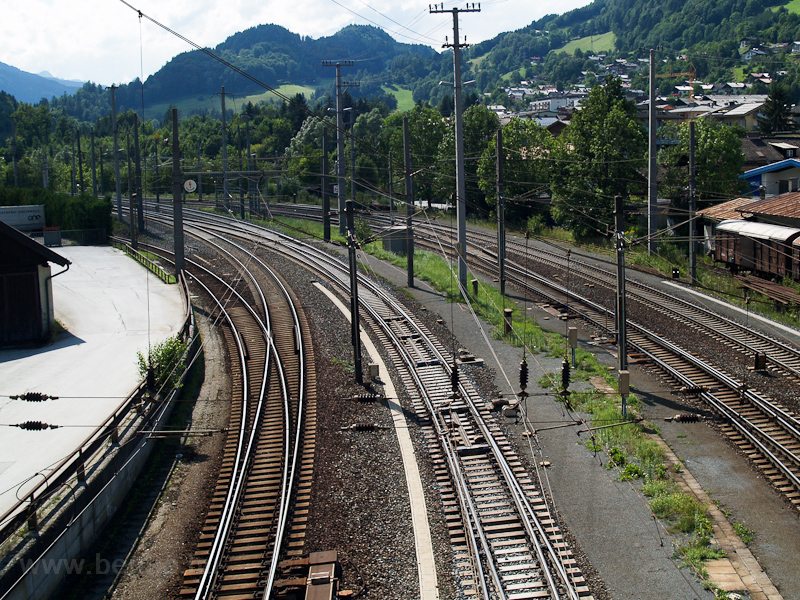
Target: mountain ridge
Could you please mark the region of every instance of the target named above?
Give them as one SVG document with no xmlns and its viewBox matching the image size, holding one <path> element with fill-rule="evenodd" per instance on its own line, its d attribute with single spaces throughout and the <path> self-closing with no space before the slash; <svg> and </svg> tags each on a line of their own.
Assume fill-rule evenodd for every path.
<svg viewBox="0 0 800 600">
<path fill-rule="evenodd" d="M 0 89 L 13 96 L 18 101 L 32 104 L 40 102 L 43 98 L 48 100 L 51 98 L 60 96 L 65 93 L 72 94 L 84 84 L 84 82 L 72 82 L 56 78 L 49 74 L 45 76 L 24 71 L 16 67 L 0 62 Z"/>
</svg>

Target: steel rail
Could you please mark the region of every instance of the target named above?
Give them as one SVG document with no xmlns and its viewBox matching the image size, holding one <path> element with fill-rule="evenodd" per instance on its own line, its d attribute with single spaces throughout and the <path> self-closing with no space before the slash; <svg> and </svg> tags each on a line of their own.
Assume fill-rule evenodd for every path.
<svg viewBox="0 0 800 600">
<path fill-rule="evenodd" d="M 484 436 L 490 442 L 496 462 L 499 466 L 513 499 L 517 506 L 518 514 L 523 517 L 521 521 L 533 543 L 549 586 L 556 598 L 562 597 L 549 569 L 544 566 L 549 564 L 555 567 L 570 597 L 577 600 L 578 596 L 563 565 L 557 552 L 550 542 L 549 538 L 525 495 L 499 447 L 496 443 L 488 427 L 481 417 L 477 408 L 466 389 L 461 385 L 461 393 L 468 401 L 473 418 Z M 425 340 L 430 351 L 436 355 L 446 374 L 450 374 L 450 367 L 447 361 L 429 341 L 426 334 L 416 326 L 412 317 L 379 288 L 372 285 L 370 281 L 362 277 L 360 285 L 366 286 L 386 304 L 390 306 L 418 331 L 421 338 Z M 498 574 L 493 563 L 489 562 L 498 591 L 504 595 Z M 378 322 L 385 321 L 365 299 L 361 303 L 371 312 Z M 324 261 L 338 270 L 343 269 L 344 265 L 325 256 Z M 304 246 L 309 252 L 317 249 L 277 233 L 294 244 Z M 474 506 L 470 506 L 471 520 L 480 525 Z M 487 557 L 491 554 L 487 541 L 482 536 L 482 544 Z M 436 411 L 426 395 L 430 412 L 436 416 Z M 452 465 L 458 463 L 448 451 L 448 460 Z M 460 487 L 465 491 L 465 484 L 462 479 L 457 478 Z M 394 332 L 385 327 L 384 332 L 394 338 Z M 343 289 L 348 289 L 347 284 L 337 277 Z M 395 338 L 396 347 L 402 348 L 400 341 Z M 542 551 L 542 546 L 546 546 L 549 557 Z M 416 372 L 413 364 L 409 364 L 412 373 Z M 531 522 L 535 523 L 537 532 L 531 527 Z M 405 357 L 405 361 L 413 361 L 412 357 Z M 441 428 L 437 425 L 438 434 L 442 435 Z M 424 390 L 424 384 L 415 377 Z M 443 441 L 445 448 L 449 445 Z"/>
<path fill-rule="evenodd" d="M 305 367 L 299 316 L 289 293 L 274 271 L 259 258 L 240 245 L 226 238 L 225 241 L 241 251 L 249 254 L 252 260 L 270 276 L 281 290 L 291 310 L 294 327 L 295 349 L 299 357 L 298 411 L 294 436 L 294 444 L 291 443 L 291 412 L 290 407 L 291 395 L 287 386 L 287 378 L 276 347 L 272 338 L 271 321 L 269 325 L 269 346 L 276 359 L 275 366 L 278 370 L 283 395 L 285 422 L 285 436 L 284 443 L 287 450 L 292 449 L 292 458 L 285 460 L 282 478 L 282 491 L 276 529 L 276 537 L 266 583 L 264 587 L 268 597 L 276 576 L 283 537 L 290 511 L 291 491 L 296 476 L 302 430 L 301 425 L 304 413 L 305 387 L 304 381 Z M 266 311 L 268 306 L 259 285 L 258 290 Z M 192 226 L 211 234 L 211 230 L 194 225 Z"/>
<path fill-rule="evenodd" d="M 237 290 L 208 269 L 191 260 L 185 262 L 211 276 L 236 295 L 240 303 L 245 307 L 261 330 L 267 345 L 267 349 L 258 400 L 256 404 L 252 423 L 246 438 L 246 447 L 242 448 L 247 430 L 247 422 L 249 387 L 246 354 L 241 336 L 221 301 L 211 291 L 208 287 L 195 277 L 195 281 L 214 299 L 225 316 L 234 332 L 242 367 L 243 385 L 243 405 L 237 449 L 231 481 L 220 518 L 220 525 L 215 534 L 203 572 L 195 594 L 195 599 L 200 600 L 210 596 L 219 564 L 222 558 L 226 541 L 229 536 L 235 517 L 235 513 L 246 480 L 247 466 L 251 461 L 256 438 L 259 431 L 257 424 L 264 405 L 264 400 L 270 363 L 269 357 L 273 350 L 269 313 L 266 301 L 255 277 L 238 258 L 211 240 L 202 239 L 222 253 L 227 254 L 252 280 L 260 295 L 265 314 L 263 319 L 257 315 L 248 302 L 244 300 Z"/>
<path fill-rule="evenodd" d="M 228 256 L 239 265 L 241 270 L 247 273 L 254 283 L 260 297 L 267 318 L 266 330 L 249 305 L 233 288 L 229 286 L 257 321 L 261 327 L 268 345 L 268 354 L 275 357 L 274 365 L 277 370 L 281 387 L 284 407 L 284 445 L 292 455 L 283 461 L 282 482 L 276 529 L 276 537 L 264 588 L 267 595 L 271 589 L 277 572 L 281 548 L 291 508 L 291 494 L 297 474 L 304 413 L 305 393 L 305 356 L 302 345 L 302 337 L 299 316 L 289 293 L 274 271 L 259 258 L 242 246 L 206 227 L 195 224 L 187 225 L 190 231 L 196 231 L 205 235 L 194 235 Z M 218 244 L 203 236 L 218 237 L 248 256 L 269 275 L 284 295 L 292 315 L 295 346 L 299 364 L 298 405 L 295 431 L 293 437 L 291 430 L 291 395 L 287 386 L 287 378 L 278 352 L 274 340 L 267 302 L 262 289 L 251 272 L 238 258 Z M 265 392 L 269 364 L 267 360 L 260 394 L 259 407 L 256 411 L 256 415 L 260 414 Z M 256 431 L 253 427 L 247 454 L 249 458 Z M 230 219 L 224 218 L 224 224 L 230 227 Z M 193 261 L 186 261 L 194 265 L 208 271 Z M 228 534 L 227 530 L 224 536 L 218 536 L 224 541 Z M 161 223 L 170 224 L 164 219 L 158 219 Z M 201 590 L 198 586 L 198 598 Z M 204 217 L 209 213 L 201 213 Z"/>
<path fill-rule="evenodd" d="M 542 565 L 552 564 L 562 579 L 562 583 L 568 591 L 568 595 L 575 600 L 579 597 L 573 587 L 557 552 L 551 543 L 540 521 L 536 516 L 521 487 L 484 419 L 480 415 L 479 411 L 467 389 L 460 383 L 460 390 L 471 411 L 473 419 L 480 429 L 483 436 L 492 448 L 494 457 L 504 476 L 507 485 L 511 491 L 520 515 L 528 515 L 522 521 L 532 542 L 540 539 L 541 543 L 534 544 Z M 389 298 L 383 291 L 376 287 L 375 292 L 382 296 L 385 302 L 390 302 L 395 305 L 395 309 L 407 319 L 418 332 L 421 338 L 425 340 L 430 351 L 437 355 L 448 376 L 453 369 L 436 347 L 429 340 L 427 335 L 417 326 L 415 322 L 397 302 Z M 557 599 L 561 597 L 555 582 L 552 578 L 550 569 L 543 568 L 550 587 Z M 550 561 L 543 551 L 542 545 L 546 547 Z M 532 531 L 531 522 L 535 524 L 537 531 Z"/>
<path fill-rule="evenodd" d="M 725 405 L 711 393 L 707 392 L 702 395 L 710 405 L 726 416 L 738 431 L 747 438 L 779 468 L 800 491 L 800 480 L 782 460 L 760 439 L 753 434 L 753 430 L 778 448 L 783 448 L 788 456 L 795 456 L 769 434 Z M 678 354 L 681 358 L 719 381 L 733 391 L 738 391 L 741 387 L 733 379 L 677 346 L 643 327 L 629 321 L 627 326 L 646 338 L 662 343 Z M 528 272 L 526 277 L 569 297 L 574 301 L 578 300 L 595 312 L 605 316 L 609 312 L 606 308 L 540 276 Z M 655 355 L 645 347 L 635 342 L 632 335 L 628 337 L 628 344 L 654 360 L 668 373 L 680 381 L 694 382 L 687 378 L 678 370 Z M 599 319 L 573 305 L 569 308 L 599 328 L 606 329 Z M 517 279 L 516 283 L 533 292 L 544 296 L 556 303 L 562 303 L 559 299 L 538 288 L 534 288 L 529 284 Z M 746 391 L 745 396 L 760 409 L 762 404 L 768 408 L 776 408 L 752 392 Z M 797 420 L 787 415 L 795 425 L 791 427 L 791 433 L 797 429 Z"/>
</svg>

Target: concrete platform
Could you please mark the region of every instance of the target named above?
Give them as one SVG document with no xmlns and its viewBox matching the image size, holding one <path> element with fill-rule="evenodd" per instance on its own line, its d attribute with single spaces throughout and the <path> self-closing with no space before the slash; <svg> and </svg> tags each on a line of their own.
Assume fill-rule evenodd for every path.
<svg viewBox="0 0 800 600">
<path fill-rule="evenodd" d="M 97 426 L 103 422 L 140 382 L 136 364 L 137 351 L 147 354 L 148 347 L 174 335 L 182 324 L 184 312 L 180 291 L 176 285 L 166 285 L 120 251 L 109 247 L 64 247 L 56 250 L 72 262 L 69 271 L 52 279 L 56 318 L 68 329 L 52 343 L 40 348 L 0 350 L 0 515 L 7 510 L 45 473 L 76 448 Z M 60 397 L 56 400 L 39 403 L 28 403 L 8 398 L 31 390 Z M 60 427 L 43 431 L 27 431 L 11 426 L 26 421 L 40 421 Z"/>
</svg>

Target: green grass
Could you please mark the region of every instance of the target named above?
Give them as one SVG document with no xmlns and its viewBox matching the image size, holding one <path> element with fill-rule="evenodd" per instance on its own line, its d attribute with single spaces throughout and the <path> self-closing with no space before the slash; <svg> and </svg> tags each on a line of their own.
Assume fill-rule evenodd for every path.
<svg viewBox="0 0 800 600">
<path fill-rule="evenodd" d="M 177 106 L 179 113 L 184 114 L 197 110 L 220 110 L 220 101 L 217 95 L 199 95 L 193 98 L 187 98 L 178 101 L 173 104 L 167 103 L 154 104 L 145 109 L 145 119 L 162 119 L 166 111 L 173 106 Z M 235 96 L 234 100 L 229 100 L 227 104 L 229 109 L 233 109 L 236 113 L 240 112 L 249 101 L 255 104 L 262 102 L 268 103 L 272 101 L 282 102 L 283 98 L 270 91 L 242 96 Z M 303 94 L 310 98 L 316 88 L 311 86 L 295 85 L 282 85 L 275 90 L 286 97 L 291 97 L 299 93 Z"/>
<path fill-rule="evenodd" d="M 753 539 L 753 531 L 743 524 L 739 523 L 733 523 L 733 527 L 737 534 L 741 539 L 744 544 L 748 545 L 752 543 Z"/>
<path fill-rule="evenodd" d="M 592 391 L 571 392 L 569 399 L 572 408 L 590 414 L 593 427 L 619 425 L 595 430 L 584 438 L 587 449 L 597 452 L 607 449 L 610 468 L 619 468 L 621 480 L 643 479 L 641 491 L 648 498 L 653 514 L 669 523 L 672 530 L 691 536 L 689 543 L 679 548 L 680 555 L 707 581 L 702 561 L 725 555 L 711 546 L 712 527 L 707 515 L 707 508 L 692 496 L 681 491 L 670 475 L 664 463 L 665 455 L 663 448 L 643 431 L 647 423 L 623 423 L 619 396 Z M 523 340 L 531 351 L 543 351 L 557 357 L 566 354 L 565 337 L 546 332 L 531 319 L 523 319 L 518 306 L 507 304 L 493 286 L 479 284 L 478 295 L 473 295 L 471 283 L 468 288 L 470 302 L 477 314 L 494 325 L 494 337 L 503 337 L 510 343 L 521 345 Z M 454 265 L 434 253 L 417 251 L 415 255 L 415 276 L 427 282 L 450 301 L 461 302 L 455 281 Z M 576 368 L 571 370 L 571 382 L 584 381 L 593 376 L 602 376 L 612 387 L 617 388 L 616 377 L 589 352 L 579 349 L 576 353 Z M 408 263 L 406 257 L 385 252 L 379 240 L 362 246 L 363 251 L 402 268 Z M 513 308 L 513 334 L 504 334 L 502 311 L 503 307 Z M 560 374 L 547 374 L 539 380 L 543 388 L 556 390 L 560 383 Z M 291 226 L 306 229 L 321 237 L 321 224 L 298 221 Z M 628 396 L 629 418 L 637 414 L 639 399 L 632 394 Z M 369 235 L 369 226 L 364 221 L 356 226 L 360 238 Z M 342 362 L 343 367 L 348 368 L 349 364 Z M 331 234 L 338 238 L 338 231 Z"/>
<path fill-rule="evenodd" d="M 403 112 L 413 109 L 415 105 L 412 91 L 408 89 L 400 88 L 393 86 L 382 86 L 382 88 L 386 93 L 394 96 L 398 102 L 397 110 Z"/>
<path fill-rule="evenodd" d="M 791 13 L 800 14 L 800 0 L 792 0 L 782 6 L 771 7 L 773 11 L 777 11 L 778 9 L 783 8 L 787 9 Z"/>
<path fill-rule="evenodd" d="M 579 49 L 585 53 L 593 53 L 613 50 L 615 47 L 616 37 L 613 32 L 608 32 L 598 36 L 589 36 L 568 42 L 566 45 L 555 52 L 565 52 L 568 54 L 574 54 L 575 50 Z"/>
<path fill-rule="evenodd" d="M 468 61 L 471 66 L 475 69 L 480 69 L 481 66 L 483 62 L 484 62 L 488 55 L 484 53 L 484 55 L 471 59 Z"/>
</svg>

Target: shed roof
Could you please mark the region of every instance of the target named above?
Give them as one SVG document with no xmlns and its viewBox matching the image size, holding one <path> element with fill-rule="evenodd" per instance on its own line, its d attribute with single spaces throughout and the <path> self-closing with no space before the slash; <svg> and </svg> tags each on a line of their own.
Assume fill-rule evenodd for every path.
<svg viewBox="0 0 800 600">
<path fill-rule="evenodd" d="M 41 257 L 43 261 L 52 262 L 64 267 L 70 264 L 70 261 L 16 229 L 5 223 L 0 220 L 0 244 L 2 242 L 19 246 L 25 250 Z"/>
<path fill-rule="evenodd" d="M 741 210 L 742 207 L 753 203 L 753 197 L 741 197 L 698 211 L 698 215 L 702 215 L 705 218 L 717 221 L 723 221 L 731 219 L 741 219 L 751 215 Z"/>
<path fill-rule="evenodd" d="M 750 221 L 738 220 L 727 220 L 718 224 L 716 228 L 716 232 L 725 232 L 738 233 L 750 237 L 758 239 L 767 239 L 775 241 L 790 241 L 800 235 L 800 229 Z"/>
<path fill-rule="evenodd" d="M 761 109 L 764 103 L 749 103 L 747 104 L 742 104 L 731 109 L 726 113 L 725 112 L 725 116 L 741 116 L 748 115 Z"/>
<path fill-rule="evenodd" d="M 757 200 L 742 206 L 742 210 L 754 215 L 756 214 L 789 218 L 800 219 L 800 192 L 790 192 L 770 197 L 762 200 Z"/>
</svg>

